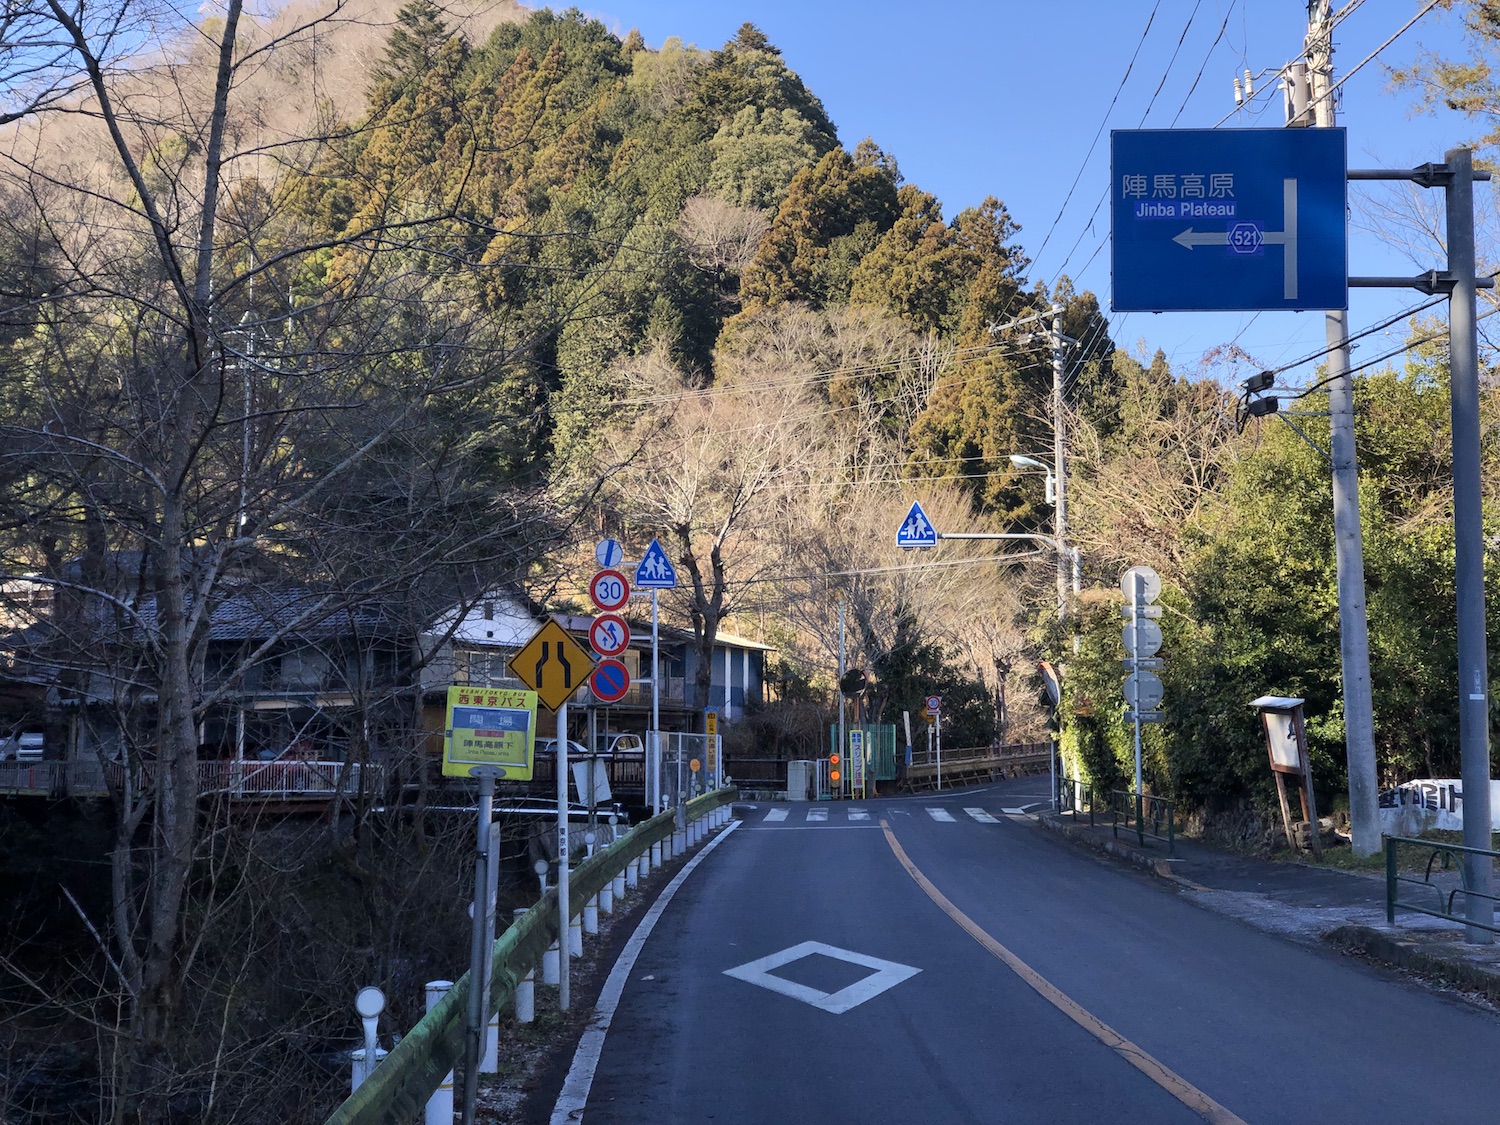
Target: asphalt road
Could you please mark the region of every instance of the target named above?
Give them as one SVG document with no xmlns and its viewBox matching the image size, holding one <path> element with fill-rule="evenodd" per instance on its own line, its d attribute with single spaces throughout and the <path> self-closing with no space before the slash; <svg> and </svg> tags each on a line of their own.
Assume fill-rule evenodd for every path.
<svg viewBox="0 0 1500 1125">
<path fill-rule="evenodd" d="M 591 1122 L 823 1123 L 1174 1122 L 1491 1123 L 1500 1115 L 1492 1066 L 1500 1054 L 1500 1020 L 1349 959 L 1269 935 L 1193 905 L 1148 877 L 1099 861 L 1004 811 L 1042 800 L 1046 780 L 1023 779 L 1005 785 L 917 798 L 756 807 L 686 875 L 638 950 L 593 1066 L 577 1062 L 555 1119 Z"/>
</svg>

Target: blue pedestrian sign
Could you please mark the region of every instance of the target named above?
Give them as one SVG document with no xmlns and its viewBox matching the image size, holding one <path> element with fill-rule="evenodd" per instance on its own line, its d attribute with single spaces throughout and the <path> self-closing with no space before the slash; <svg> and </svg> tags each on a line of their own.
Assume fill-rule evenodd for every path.
<svg viewBox="0 0 1500 1125">
<path fill-rule="evenodd" d="M 653 539 L 637 567 L 635 577 L 635 586 L 639 589 L 672 589 L 677 587 L 677 577 L 673 566 L 667 556 L 658 539 Z"/>
<path fill-rule="evenodd" d="M 904 548 L 931 548 L 937 545 L 938 534 L 918 501 L 914 503 L 897 531 L 896 541 L 898 546 Z"/>
<path fill-rule="evenodd" d="M 1116 311 L 1326 310 L 1347 308 L 1347 167 L 1345 131 L 1341 129 L 1132 130 L 1112 132 L 1112 308 Z"/>
</svg>

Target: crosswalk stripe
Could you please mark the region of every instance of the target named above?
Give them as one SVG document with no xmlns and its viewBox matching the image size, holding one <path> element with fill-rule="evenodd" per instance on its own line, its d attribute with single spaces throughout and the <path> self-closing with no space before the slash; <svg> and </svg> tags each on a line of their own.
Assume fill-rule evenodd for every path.
<svg viewBox="0 0 1500 1125">
<path fill-rule="evenodd" d="M 808 810 L 806 818 L 808 822 L 819 822 L 826 821 L 828 817 L 828 810 L 825 808 L 812 808 Z"/>
<path fill-rule="evenodd" d="M 955 819 L 950 812 L 943 808 L 935 807 L 929 807 L 925 810 L 934 821 L 953 823 Z"/>
<path fill-rule="evenodd" d="M 786 820 L 788 816 L 789 810 L 782 808 L 773 808 L 767 814 L 765 818 L 766 822 L 777 822 Z"/>
<path fill-rule="evenodd" d="M 866 810 L 858 808 L 850 808 L 848 811 L 848 819 L 851 821 L 864 821 L 869 819 L 869 814 Z"/>
<path fill-rule="evenodd" d="M 999 823 L 997 819 L 989 813 L 982 809 L 978 808 L 965 808 L 964 810 L 970 817 L 979 822 L 992 824 Z"/>
</svg>

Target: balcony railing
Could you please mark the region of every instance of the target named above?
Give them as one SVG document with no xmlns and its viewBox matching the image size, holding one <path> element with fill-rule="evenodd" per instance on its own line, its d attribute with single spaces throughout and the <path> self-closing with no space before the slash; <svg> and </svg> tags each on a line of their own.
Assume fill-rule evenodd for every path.
<svg viewBox="0 0 1500 1125">
<path fill-rule="evenodd" d="M 379 788 L 385 783 L 383 765 L 321 761 L 216 761 L 198 763 L 198 781 L 200 797 L 264 800 L 269 799 L 291 800 L 323 798 L 360 792 L 362 784 Z M 0 794 L 63 797 L 104 796 L 124 786 L 125 766 L 91 761 L 0 764 Z M 144 788 L 154 783 L 155 763 L 141 763 L 132 767 L 135 788 Z"/>
</svg>

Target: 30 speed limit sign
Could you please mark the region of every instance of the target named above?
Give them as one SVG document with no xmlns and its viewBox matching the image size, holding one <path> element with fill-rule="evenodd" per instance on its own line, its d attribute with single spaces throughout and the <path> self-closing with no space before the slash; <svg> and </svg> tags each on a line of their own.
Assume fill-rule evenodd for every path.
<svg viewBox="0 0 1500 1125">
<path fill-rule="evenodd" d="M 593 576 L 590 585 L 590 597 L 596 607 L 602 611 L 611 612 L 623 608 L 629 600 L 630 590 L 628 581 L 623 573 L 614 569 L 607 568 L 599 571 Z"/>
</svg>

